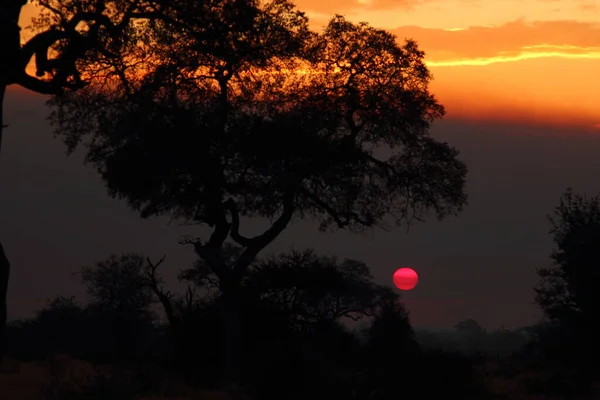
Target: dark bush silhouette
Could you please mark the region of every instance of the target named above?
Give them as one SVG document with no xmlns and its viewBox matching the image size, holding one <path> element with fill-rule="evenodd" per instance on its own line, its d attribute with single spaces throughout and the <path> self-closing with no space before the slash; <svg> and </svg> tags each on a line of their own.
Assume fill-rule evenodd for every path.
<svg viewBox="0 0 600 400">
<path fill-rule="evenodd" d="M 144 257 L 136 254 L 125 254 L 118 257 L 114 255 L 90 267 L 80 270 L 82 281 L 91 297 L 91 301 L 85 306 L 80 305 L 73 297 L 58 296 L 50 301 L 47 307 L 39 311 L 33 319 L 11 322 L 8 332 L 11 342 L 8 354 L 21 359 L 31 360 L 59 354 L 66 354 L 73 357 L 98 362 L 120 363 L 146 359 L 145 352 L 162 336 L 155 322 L 155 317 L 150 308 L 154 301 L 152 292 L 146 280 L 146 262 Z"/>
<path fill-rule="evenodd" d="M 242 349 L 236 353 L 242 378 L 239 382 L 248 396 L 259 399 L 330 399 L 334 397 L 384 399 L 444 395 L 468 399 L 487 398 L 472 360 L 464 355 L 447 351 L 422 349 L 417 342 L 408 314 L 395 291 L 374 283 L 366 265 L 358 261 L 319 256 L 311 251 L 294 251 L 254 261 L 242 283 L 240 294 L 242 301 L 240 325 L 244 334 L 238 342 Z M 124 305 L 136 305 L 137 314 L 126 314 L 134 320 L 144 316 L 149 299 L 147 289 L 161 280 L 156 271 L 144 263 L 143 256 L 127 254 L 119 257 L 112 256 L 90 268 L 83 269 L 82 275 L 93 298 L 88 307 L 82 307 L 72 298 L 57 297 L 34 320 L 11 323 L 11 339 L 20 345 L 14 348 L 13 356 L 24 359 L 37 359 L 59 353 L 96 362 L 116 364 L 125 360 L 136 366 L 135 381 L 128 380 L 121 393 L 160 391 L 160 382 L 169 377 L 182 376 L 192 387 L 217 388 L 222 378 L 223 348 L 218 345 L 222 340 L 221 307 L 222 294 L 213 287 L 215 275 L 201 259 L 179 276 L 190 286 L 184 294 L 167 296 L 175 317 L 166 328 L 154 325 L 144 332 L 137 331 L 138 338 L 151 337 L 154 342 L 140 349 L 153 355 L 123 351 L 115 339 L 128 332 L 132 322 L 116 317 Z M 107 387 L 93 384 L 88 394 L 100 396 Z M 359 328 L 351 329 L 347 323 L 360 318 L 363 322 Z M 229 256 L 235 256 L 240 249 L 229 245 Z M 162 294 L 170 293 L 161 286 Z"/>
<path fill-rule="evenodd" d="M 368 352 L 356 332 L 350 331 L 345 322 L 376 315 L 386 299 L 397 298 L 390 289 L 374 284 L 366 264 L 353 260 L 318 256 L 311 251 L 292 252 L 254 261 L 242 283 L 239 297 L 243 300 L 241 308 L 240 331 L 245 334 L 237 341 L 241 347 L 236 359 L 240 365 L 243 378 L 240 382 L 257 398 L 278 398 L 285 394 L 286 398 L 303 398 L 307 396 L 325 398 L 346 393 L 349 397 L 356 389 L 356 376 L 363 371 Z M 220 318 L 222 297 L 218 289 L 215 274 L 201 259 L 191 269 L 183 270 L 179 277 L 190 284 L 190 289 L 185 296 L 170 299 L 177 316 L 173 331 L 176 337 L 176 354 L 189 380 L 209 387 L 219 381 L 218 366 L 222 361 L 223 348 L 214 345 L 222 340 L 221 325 L 216 323 Z M 407 343 L 415 345 L 407 315 L 398 321 L 398 328 L 393 334 L 396 341 L 408 334 Z M 228 256 L 234 257 L 243 249 L 227 245 Z M 397 353 L 408 352 L 409 344 L 405 350 L 400 349 Z M 298 381 L 299 375 L 303 377 L 301 386 Z M 292 394 L 289 387 L 295 387 Z"/>
<path fill-rule="evenodd" d="M 43 358 L 57 354 L 67 354 L 77 357 L 84 357 L 86 352 L 90 345 L 89 326 L 89 320 L 86 310 L 72 297 L 58 296 L 48 301 L 47 307 L 39 311 L 34 318 L 11 322 L 8 327 L 7 336 L 11 344 L 7 349 L 7 355 L 28 361 Z"/>
<path fill-rule="evenodd" d="M 244 298 L 256 299 L 252 311 L 244 309 L 246 332 L 244 346 L 255 351 L 246 351 L 245 363 L 250 374 L 247 378 L 254 383 L 257 397 L 275 398 L 288 391 L 291 384 L 295 387 L 294 394 L 298 398 L 309 396 L 324 399 L 351 393 L 354 387 L 354 377 L 360 369 L 361 349 L 359 338 L 345 326 L 345 322 L 372 315 L 386 289 L 374 284 L 368 268 L 364 263 L 347 259 L 340 261 L 333 257 L 319 257 L 311 251 L 294 252 L 270 257 L 258 262 L 252 267 L 243 283 Z M 301 389 L 296 381 L 298 375 L 306 377 Z M 262 358 L 261 368 L 257 368 L 257 361 Z M 260 314 L 263 319 L 255 320 Z"/>
<path fill-rule="evenodd" d="M 559 205 L 555 210 L 554 217 L 550 217 L 555 248 L 551 256 L 554 265 L 537 270 L 542 280 L 536 288 L 536 301 L 544 311 L 551 324 L 575 330 L 588 345 L 593 344 L 587 340 L 594 336 L 598 328 L 597 319 L 597 310 L 600 303 L 600 296 L 595 289 L 600 281 L 600 246 L 600 196 L 588 197 L 575 194 L 570 189 L 562 197 Z M 585 331 L 590 335 L 584 335 Z"/>
<path fill-rule="evenodd" d="M 152 339 L 155 319 L 151 307 L 155 301 L 153 292 L 146 278 L 148 267 L 144 256 L 136 254 L 124 254 L 120 256 L 113 255 L 91 267 L 82 268 L 80 274 L 91 300 L 86 309 L 94 323 L 97 334 L 105 337 L 104 342 L 112 342 L 109 348 L 104 357 L 110 357 L 113 362 L 133 359 L 140 355 Z"/>
</svg>

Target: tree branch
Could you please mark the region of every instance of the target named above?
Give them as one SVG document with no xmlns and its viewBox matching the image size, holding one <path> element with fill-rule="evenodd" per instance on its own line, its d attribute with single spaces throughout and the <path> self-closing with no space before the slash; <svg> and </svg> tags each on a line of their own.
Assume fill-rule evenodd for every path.
<svg viewBox="0 0 600 400">
<path fill-rule="evenodd" d="M 237 260 L 233 269 L 233 275 L 234 281 L 240 279 L 243 273 L 258 254 L 261 251 L 277 237 L 287 226 L 291 220 L 292 217 L 295 210 L 294 199 L 295 201 L 295 190 L 290 189 L 283 195 L 283 208 L 282 213 L 278 219 L 264 232 L 262 234 L 251 239 L 249 244 Z"/>
<path fill-rule="evenodd" d="M 177 318 L 175 314 L 171 300 L 173 296 L 169 291 L 164 292 L 164 283 L 161 278 L 157 278 L 156 271 L 166 258 L 166 254 L 156 263 L 154 265 L 148 257 L 146 260 L 150 269 L 147 274 L 147 280 L 150 287 L 157 296 L 164 308 L 169 323 L 173 326 L 177 323 Z"/>
<path fill-rule="evenodd" d="M 219 212 L 216 218 L 214 230 L 205 246 L 206 247 L 212 249 L 220 249 L 222 245 L 227 238 L 229 234 L 230 230 L 230 225 L 226 217 L 224 210 L 223 204 L 221 204 L 218 210 L 214 210 L 215 213 Z"/>
<path fill-rule="evenodd" d="M 61 89 L 61 87 L 56 80 L 47 81 L 39 79 L 29 75 L 23 70 L 20 75 L 16 78 L 14 83 L 34 92 L 47 95 L 53 95 L 59 93 Z"/>
<path fill-rule="evenodd" d="M 68 35 L 64 32 L 54 28 L 37 34 L 27 41 L 21 48 L 21 67 L 25 68 L 31 60 L 34 54 L 47 53 L 49 49 L 53 44 L 62 39 L 67 39 Z"/>
<path fill-rule="evenodd" d="M 188 244 L 192 244 L 197 255 L 207 262 L 207 263 L 220 280 L 226 279 L 226 266 L 223 261 L 219 256 L 219 248 L 211 247 L 207 244 L 203 245 L 201 240 L 198 238 L 193 238 L 187 237 L 179 240 L 179 244 L 185 245 Z"/>
</svg>

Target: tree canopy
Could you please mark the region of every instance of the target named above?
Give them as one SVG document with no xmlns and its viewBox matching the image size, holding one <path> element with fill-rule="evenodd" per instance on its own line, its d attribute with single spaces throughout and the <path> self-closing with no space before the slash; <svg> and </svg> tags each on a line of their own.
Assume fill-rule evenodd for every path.
<svg viewBox="0 0 600 400">
<path fill-rule="evenodd" d="M 305 250 L 276 255 L 255 261 L 251 266 L 242 283 L 244 297 L 251 307 L 259 307 L 265 312 L 274 312 L 284 316 L 290 329 L 330 321 L 338 321 L 343 318 L 357 320 L 366 315 L 372 315 L 381 301 L 389 296 L 388 288 L 374 284 L 368 266 L 362 262 L 349 259 L 339 260 L 334 257 L 319 256 L 311 250 Z M 183 270 L 178 277 L 192 285 L 192 292 L 198 293 L 200 289 L 209 289 L 208 296 L 198 300 L 210 304 L 218 300 L 218 295 L 209 291 L 218 286 L 218 278 L 204 260 L 198 260 L 191 269 Z M 228 246 L 228 253 L 233 257 L 242 251 L 240 247 Z"/>
<path fill-rule="evenodd" d="M 431 211 L 439 218 L 458 214 L 466 203 L 465 184 L 466 167 L 456 149 L 429 136 L 430 123 L 444 115 L 444 109 L 428 89 L 431 77 L 417 44 L 410 39 L 401 44 L 386 31 L 334 17 L 320 34 L 309 30 L 307 17 L 288 0 L 238 0 L 193 2 L 177 0 L 158 5 L 126 26 L 108 54 L 103 52 L 76 65 L 83 87 L 57 94 L 48 102 L 53 110 L 49 119 L 71 152 L 82 142 L 86 149 L 86 161 L 98 169 L 111 196 L 123 199 L 143 217 L 164 215 L 213 228 L 208 240 L 187 240 L 216 275 L 222 293 L 226 370 L 235 382 L 234 343 L 239 335 L 239 288 L 251 263 L 295 218 L 319 221 L 321 229 L 344 229 L 355 231 L 421 220 Z M 271 219 L 271 225 L 258 236 L 246 237 L 239 228 L 242 217 Z M 233 261 L 223 255 L 223 247 L 228 238 L 243 249 Z"/>
<path fill-rule="evenodd" d="M 236 262 L 241 270 L 295 218 L 316 218 L 323 228 L 364 229 L 423 218 L 430 209 L 440 218 L 458 213 L 466 202 L 464 190 L 466 168 L 455 149 L 428 136 L 429 124 L 444 115 L 444 109 L 427 89 L 431 76 L 423 61 L 424 54 L 411 39 L 400 46 L 393 35 L 364 24 L 354 24 L 337 15 L 320 34 L 308 30 L 306 17 L 285 0 L 229 2 L 174 2 L 162 18 L 139 23 L 129 34 L 119 57 L 102 60 L 102 73 L 88 70 L 85 88 L 52 98 L 52 120 L 56 134 L 62 137 L 72 151 L 82 140 L 87 147 L 87 161 L 99 170 L 112 196 L 124 199 L 144 217 L 164 214 L 214 227 L 209 242 L 195 249 L 218 266 L 215 250 L 221 247 L 227 237 L 246 249 Z M 239 228 L 241 217 L 261 217 L 273 219 L 272 227 L 253 238 L 243 236 Z"/>
<path fill-rule="evenodd" d="M 88 293 L 92 298 L 92 303 L 109 310 L 117 310 L 123 308 L 130 308 L 136 310 L 146 309 L 153 301 L 153 293 L 145 281 L 146 269 L 146 259 L 142 255 L 132 254 L 113 255 L 91 267 L 85 267 L 80 270 L 81 279 Z"/>
</svg>

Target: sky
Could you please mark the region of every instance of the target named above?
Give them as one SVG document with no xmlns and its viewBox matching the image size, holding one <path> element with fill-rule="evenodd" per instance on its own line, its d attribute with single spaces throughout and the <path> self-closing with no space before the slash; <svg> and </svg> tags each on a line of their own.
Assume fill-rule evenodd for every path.
<svg viewBox="0 0 600 400">
<path fill-rule="evenodd" d="M 378 283 L 390 284 L 394 269 L 409 265 L 421 275 L 417 289 L 402 294 L 415 326 L 447 328 L 466 318 L 474 318 L 487 328 L 516 327 L 537 322 L 541 315 L 533 303 L 533 287 L 537 280 L 535 269 L 548 264 L 551 242 L 547 217 L 567 187 L 589 195 L 600 192 L 600 112 L 596 111 L 600 98 L 600 10 L 594 1 L 558 0 L 299 0 L 295 3 L 309 15 L 313 29 L 320 29 L 335 13 L 394 32 L 400 41 L 410 37 L 417 41 L 435 78 L 430 88 L 447 110 L 447 116 L 432 127 L 431 135 L 456 147 L 469 168 L 467 187 L 469 205 L 459 217 L 438 222 L 433 218 L 406 231 L 402 228 L 357 235 L 341 232 L 321 234 L 311 222 L 295 223 L 267 249 L 267 253 L 312 247 L 322 254 L 365 260 Z M 0 236 L 13 266 L 9 296 L 9 315 L 15 318 L 30 315 L 56 294 L 85 296 L 73 271 L 101 260 L 113 253 L 140 252 L 156 258 L 166 254 L 165 275 L 172 285 L 176 273 L 194 260 L 193 249 L 178 245 L 177 238 L 186 233 L 203 234 L 201 230 L 178 226 L 163 219 L 141 220 L 121 202 L 109 198 L 94 169 L 83 166 L 81 153 L 66 158 L 64 145 L 53 138 L 43 97 L 12 86 L 5 101 L 5 119 L 8 124 L 0 160 Z M 265 223 L 249 220 L 245 229 L 257 232 Z M 22 18 L 24 24 L 36 10 L 26 8 Z"/>
</svg>

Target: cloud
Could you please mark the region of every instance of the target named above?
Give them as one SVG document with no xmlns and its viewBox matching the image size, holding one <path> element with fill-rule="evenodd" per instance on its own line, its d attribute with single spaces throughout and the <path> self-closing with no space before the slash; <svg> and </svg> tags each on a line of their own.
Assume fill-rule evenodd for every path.
<svg viewBox="0 0 600 400">
<path fill-rule="evenodd" d="M 494 26 L 472 26 L 467 28 L 439 29 L 414 26 L 403 26 L 391 30 L 399 39 L 414 38 L 426 53 L 425 61 L 435 76 L 431 89 L 448 109 L 448 116 L 480 120 L 501 120 L 543 122 L 557 126 L 572 125 L 591 127 L 599 125 L 598 104 L 600 100 L 600 83 L 597 79 L 597 72 L 600 67 L 600 24 L 574 21 L 549 21 L 527 22 L 522 19 Z"/>
<path fill-rule="evenodd" d="M 600 24 L 574 21 L 550 21 L 528 22 L 519 20 L 496 26 L 472 26 L 468 28 L 444 29 L 434 29 L 411 26 L 400 27 L 391 30 L 399 39 L 408 38 L 415 38 L 421 47 L 427 54 L 427 59 L 432 66 L 487 65 L 492 63 L 513 62 L 529 59 L 553 57 L 579 59 L 600 59 Z"/>
<path fill-rule="evenodd" d="M 432 3 L 441 2 L 441 0 L 335 0 L 330 0 L 326 1 L 320 0 L 296 0 L 295 3 L 300 9 L 314 15 L 326 15 L 330 16 L 334 14 L 346 14 L 354 12 L 367 11 L 392 10 L 411 10 L 423 5 Z M 458 4 L 477 4 L 481 0 L 458 0 Z"/>
<path fill-rule="evenodd" d="M 599 8 L 598 7 L 596 3 L 582 3 L 584 4 L 579 4 L 577 7 L 578 9 L 586 11 L 598 11 Z"/>
</svg>

